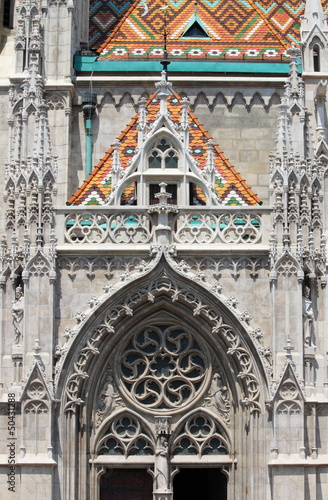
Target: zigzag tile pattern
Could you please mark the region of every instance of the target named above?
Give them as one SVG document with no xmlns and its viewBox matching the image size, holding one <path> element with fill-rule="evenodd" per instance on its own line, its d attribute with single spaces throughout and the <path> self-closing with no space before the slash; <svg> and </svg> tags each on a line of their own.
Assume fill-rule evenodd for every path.
<svg viewBox="0 0 328 500">
<path fill-rule="evenodd" d="M 286 48 L 293 42 L 298 42 L 299 36 L 300 16 L 304 13 L 305 1 L 295 0 L 198 0 L 197 5 L 189 0 L 165 0 L 169 8 L 163 13 L 163 0 L 138 0 L 131 4 L 117 25 L 110 33 L 106 41 L 98 46 L 99 58 L 104 59 L 160 59 L 163 55 L 163 36 L 165 15 L 168 35 L 168 52 L 170 58 L 186 59 L 229 59 L 233 60 L 244 59 L 251 60 L 255 59 L 276 60 L 286 59 Z M 184 38 L 183 35 L 195 12 L 209 36 L 196 39 Z M 323 0 L 323 5 L 328 14 L 328 0 Z"/>
<path fill-rule="evenodd" d="M 89 17 L 89 44 L 90 48 L 96 50 L 101 44 L 105 42 L 109 34 L 114 30 L 117 25 L 124 17 L 124 16 L 134 2 L 134 0 L 90 0 Z"/>
<path fill-rule="evenodd" d="M 259 198 L 255 195 L 245 181 L 230 163 L 218 146 L 214 146 L 214 163 L 216 171 L 215 180 L 215 190 L 223 205 L 253 205 L 260 202 Z M 67 203 L 75 205 L 104 205 L 112 191 L 111 171 L 113 159 L 113 147 L 111 147 L 86 180 Z M 198 120 L 192 111 L 189 111 L 189 126 L 190 148 L 192 156 L 196 159 L 201 170 L 205 168 L 207 160 L 207 142 L 211 137 Z M 120 163 L 123 169 L 127 168 L 129 162 L 134 156 L 138 141 L 138 113 L 118 138 Z M 175 124 L 180 124 L 182 107 L 181 97 L 175 92 L 168 100 L 168 107 L 171 119 Z M 147 118 L 149 126 L 156 121 L 159 110 L 159 98 L 154 94 L 148 99 L 147 108 Z M 132 184 L 126 188 L 122 198 L 122 204 L 126 204 L 135 191 Z M 204 202 L 205 198 L 199 187 L 197 193 L 199 200 Z"/>
</svg>

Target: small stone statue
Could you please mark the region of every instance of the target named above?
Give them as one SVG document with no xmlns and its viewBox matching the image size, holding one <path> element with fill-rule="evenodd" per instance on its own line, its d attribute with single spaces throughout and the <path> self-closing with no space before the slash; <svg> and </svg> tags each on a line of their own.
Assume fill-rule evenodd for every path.
<svg viewBox="0 0 328 500">
<path fill-rule="evenodd" d="M 14 331 L 15 336 L 14 341 L 14 345 L 20 345 L 22 340 L 23 334 L 22 327 L 22 323 L 24 315 L 24 296 L 23 291 L 21 286 L 17 286 L 15 296 L 15 301 L 13 301 L 12 312 Z"/>
<path fill-rule="evenodd" d="M 96 426 L 98 427 L 102 422 L 105 416 L 109 415 L 114 410 L 116 406 L 123 406 L 123 403 L 116 389 L 112 373 L 109 369 L 106 373 L 105 379 L 101 387 L 98 400 L 96 414 Z"/>
<path fill-rule="evenodd" d="M 208 396 L 205 400 L 206 405 L 209 406 L 213 405 L 220 413 L 225 415 L 229 414 L 230 410 L 230 404 L 227 396 L 228 392 L 227 387 L 223 385 L 222 380 L 220 375 L 217 371 L 213 377 L 212 383 L 209 391 Z"/>
<path fill-rule="evenodd" d="M 169 469 L 168 446 L 168 441 L 166 437 L 160 434 L 157 439 L 157 445 L 155 453 L 156 458 L 155 467 L 156 467 L 155 471 L 156 489 L 162 492 L 169 490 Z"/>
<path fill-rule="evenodd" d="M 314 346 L 313 340 L 314 332 L 314 314 L 312 302 L 310 298 L 310 287 L 305 286 L 303 290 L 302 303 L 303 325 L 303 333 L 304 345 L 307 347 Z"/>
</svg>

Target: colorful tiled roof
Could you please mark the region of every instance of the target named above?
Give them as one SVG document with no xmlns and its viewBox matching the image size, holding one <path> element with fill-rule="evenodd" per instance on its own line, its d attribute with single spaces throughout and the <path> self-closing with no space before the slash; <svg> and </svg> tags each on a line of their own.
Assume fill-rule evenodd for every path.
<svg viewBox="0 0 328 500">
<path fill-rule="evenodd" d="M 223 58 L 232 60 L 241 59 L 254 60 L 259 59 L 274 60 L 286 58 L 286 48 L 293 42 L 297 43 L 299 39 L 300 17 L 304 13 L 305 1 L 295 0 L 201 0 L 195 2 L 188 0 L 164 0 L 169 8 L 163 12 L 163 0 L 144 0 L 128 1 L 118 9 L 118 0 L 114 2 L 91 2 L 91 14 L 90 31 L 92 47 L 98 49 L 100 59 L 138 59 L 149 58 L 154 59 L 163 57 L 163 36 L 165 15 L 168 36 L 167 41 L 168 54 L 170 58 L 206 59 L 210 60 Z M 190 38 L 184 35 L 189 26 L 197 18 L 206 35 L 199 38 Z M 96 30 L 95 25 L 97 18 L 98 26 L 108 26 L 109 35 L 103 43 L 99 43 L 105 31 Z M 323 0 L 324 11 L 328 14 L 328 0 Z M 105 3 L 109 13 L 100 15 L 100 9 L 105 9 Z"/>
<path fill-rule="evenodd" d="M 255 195 L 245 181 L 230 163 L 218 146 L 214 144 L 215 190 L 223 205 L 253 205 L 260 202 L 259 198 Z M 105 205 L 112 191 L 112 176 L 111 172 L 114 158 L 114 147 L 111 147 L 81 186 L 67 203 L 77 205 Z M 189 146 L 191 154 L 198 162 L 198 166 L 202 170 L 206 167 L 208 155 L 208 142 L 211 137 L 193 113 L 189 110 Z M 139 113 L 134 118 L 118 138 L 118 150 L 120 161 L 120 166 L 125 170 L 128 166 L 129 162 L 135 155 L 138 143 L 138 123 Z M 168 99 L 168 108 L 170 115 L 170 120 L 175 124 L 180 125 L 182 108 L 181 97 L 175 92 Z M 146 108 L 148 126 L 154 123 L 158 115 L 160 102 L 157 95 L 153 94 L 148 100 Z M 129 185 L 125 190 L 122 198 L 129 198 L 133 190 L 133 185 Z M 201 189 L 196 189 L 197 196 L 200 202 L 205 200 Z"/>
<path fill-rule="evenodd" d="M 129 10 L 130 6 L 135 4 L 135 0 L 90 0 L 89 19 L 89 47 L 96 50 L 101 44 L 105 42 L 109 35 L 121 20 L 125 19 L 125 15 Z"/>
</svg>

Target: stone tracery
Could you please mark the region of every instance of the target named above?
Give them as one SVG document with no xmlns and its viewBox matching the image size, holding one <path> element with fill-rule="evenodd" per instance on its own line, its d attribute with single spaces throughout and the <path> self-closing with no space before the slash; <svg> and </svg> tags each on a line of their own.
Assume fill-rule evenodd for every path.
<svg viewBox="0 0 328 500">
<path fill-rule="evenodd" d="M 157 325 L 148 328 L 137 334 L 131 339 L 121 356 L 120 375 L 124 385 L 135 404 L 140 405 L 144 408 L 158 411 L 181 410 L 189 403 L 196 400 L 206 381 L 206 374 L 208 370 L 208 361 L 205 356 L 206 351 L 203 344 L 201 348 L 189 332 L 184 331 L 177 326 Z"/>
</svg>

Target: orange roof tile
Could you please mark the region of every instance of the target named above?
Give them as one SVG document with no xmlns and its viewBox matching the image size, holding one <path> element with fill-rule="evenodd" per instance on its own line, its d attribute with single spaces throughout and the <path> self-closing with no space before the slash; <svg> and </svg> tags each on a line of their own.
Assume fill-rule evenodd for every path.
<svg viewBox="0 0 328 500">
<path fill-rule="evenodd" d="M 191 0 L 164 0 L 169 7 L 166 13 L 168 52 L 170 58 L 205 59 L 211 60 L 221 58 L 236 60 L 241 59 L 257 59 L 276 60 L 286 57 L 285 48 L 293 42 L 298 43 L 300 18 L 304 11 L 305 1 L 293 0 L 215 0 L 197 0 L 197 7 Z M 98 36 L 92 35 L 101 59 L 124 59 L 163 58 L 163 48 L 164 15 L 162 10 L 163 0 L 127 0 L 123 7 L 117 0 L 104 4 L 100 0 L 91 2 L 91 32 L 97 17 L 99 26 L 99 10 L 106 9 L 111 19 L 116 16 L 116 21 L 101 44 Z M 189 38 L 183 36 L 193 18 L 198 20 L 209 37 Z M 328 0 L 323 0 L 324 11 L 328 14 Z M 102 26 L 105 26 L 105 15 L 102 11 Z"/>
<path fill-rule="evenodd" d="M 223 204 L 231 204 L 231 197 L 237 199 L 239 205 L 252 205 L 260 202 L 259 198 L 255 195 L 245 181 L 230 163 L 217 144 L 214 148 L 215 190 Z M 77 205 L 104 205 L 112 190 L 112 179 L 111 173 L 114 148 L 111 147 L 89 176 L 67 203 Z M 207 141 L 212 138 L 196 117 L 193 112 L 189 110 L 189 146 L 192 157 L 196 159 L 201 171 L 206 167 L 208 150 Z M 130 160 L 134 157 L 138 142 L 138 122 L 139 114 L 137 114 L 118 138 L 119 144 L 118 148 L 121 167 L 126 169 Z M 173 93 L 168 99 L 168 108 L 172 122 L 179 123 L 182 109 L 181 98 L 177 93 Z M 156 120 L 159 109 L 159 99 L 155 93 L 148 99 L 146 107 L 148 124 L 152 124 Z M 129 199 L 133 194 L 133 185 L 125 189 L 125 198 Z"/>
</svg>

